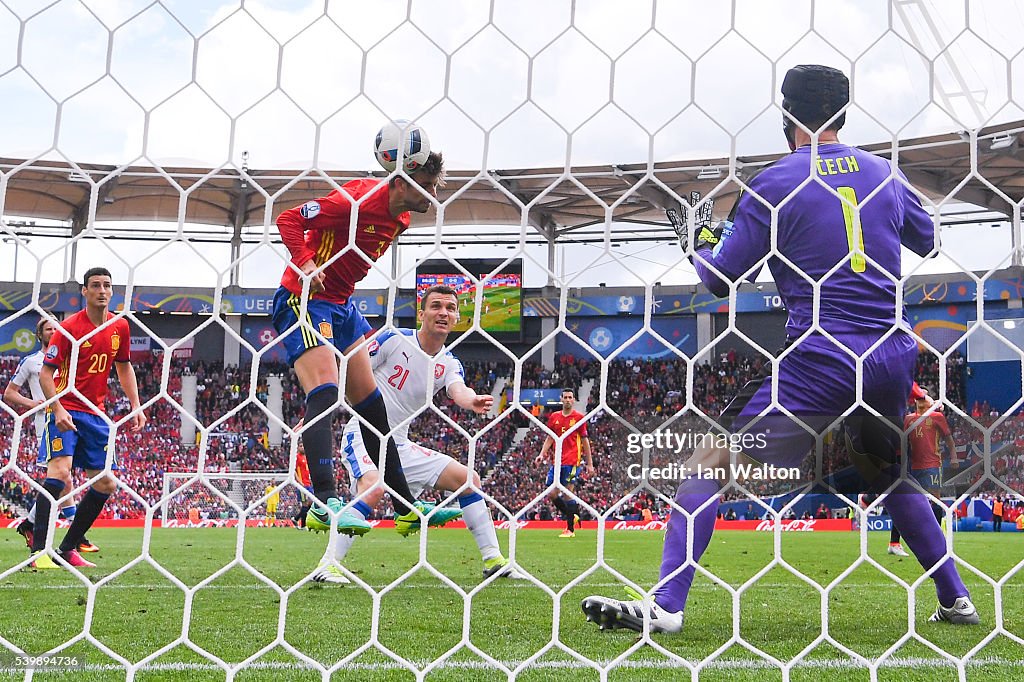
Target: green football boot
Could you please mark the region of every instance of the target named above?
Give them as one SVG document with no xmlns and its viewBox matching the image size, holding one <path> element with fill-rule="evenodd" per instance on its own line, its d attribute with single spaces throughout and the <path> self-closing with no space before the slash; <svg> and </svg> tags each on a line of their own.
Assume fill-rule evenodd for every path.
<svg viewBox="0 0 1024 682">
<path fill-rule="evenodd" d="M 462 510 L 445 507 L 436 509 L 436 504 L 416 501 L 413 506 L 425 516 L 434 510 L 433 515 L 428 518 L 428 526 L 433 527 L 442 526 L 462 516 Z M 410 510 L 407 514 L 395 518 L 395 529 L 403 538 L 419 531 L 421 527 L 421 520 L 415 511 Z"/>
<path fill-rule="evenodd" d="M 368 533 L 373 528 L 368 522 L 356 516 L 347 510 L 343 510 L 344 504 L 339 498 L 329 498 L 326 503 L 327 508 L 337 513 L 337 529 L 339 533 L 358 536 Z M 317 532 L 329 531 L 331 527 L 331 516 L 327 509 L 315 505 L 307 512 L 306 523 L 307 528 Z"/>
</svg>

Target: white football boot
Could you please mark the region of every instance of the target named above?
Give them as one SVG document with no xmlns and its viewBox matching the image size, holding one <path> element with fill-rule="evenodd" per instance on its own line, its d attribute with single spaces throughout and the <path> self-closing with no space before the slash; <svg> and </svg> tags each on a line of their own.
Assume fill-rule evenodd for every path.
<svg viewBox="0 0 1024 682">
<path fill-rule="evenodd" d="M 980 618 L 978 612 L 968 596 L 963 596 L 956 599 L 951 607 L 944 607 L 940 604 L 933 615 L 929 619 L 930 622 L 946 622 L 957 625 L 975 625 L 980 623 Z"/>
<path fill-rule="evenodd" d="M 669 613 L 651 599 L 646 600 L 637 592 L 627 587 L 627 594 L 634 599 L 624 601 L 598 596 L 587 597 L 580 604 L 588 622 L 596 622 L 602 630 L 621 628 L 642 632 L 645 618 L 650 622 L 649 632 L 679 633 L 683 626 L 683 611 Z"/>
</svg>

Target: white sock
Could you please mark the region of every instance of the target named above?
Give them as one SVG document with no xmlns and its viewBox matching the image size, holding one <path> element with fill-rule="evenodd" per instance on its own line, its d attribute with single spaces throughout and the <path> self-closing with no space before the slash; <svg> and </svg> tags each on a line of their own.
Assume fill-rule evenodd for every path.
<svg viewBox="0 0 1024 682">
<path fill-rule="evenodd" d="M 458 498 L 466 525 L 472 534 L 485 561 L 501 556 L 493 521 L 485 500 L 479 493 L 473 492 Z"/>
<path fill-rule="evenodd" d="M 26 517 L 30 523 L 34 524 L 36 517 L 36 510 L 37 508 L 35 503 L 34 503 L 28 513 Z"/>
<path fill-rule="evenodd" d="M 357 536 L 342 534 L 336 534 L 334 549 L 334 558 L 337 563 L 341 564 L 355 540 Z M 358 502 L 349 509 L 352 515 L 360 519 L 365 520 L 367 515 L 364 509 L 368 511 L 368 507 L 360 502 Z M 324 559 L 329 561 L 330 547 L 325 552 Z"/>
</svg>

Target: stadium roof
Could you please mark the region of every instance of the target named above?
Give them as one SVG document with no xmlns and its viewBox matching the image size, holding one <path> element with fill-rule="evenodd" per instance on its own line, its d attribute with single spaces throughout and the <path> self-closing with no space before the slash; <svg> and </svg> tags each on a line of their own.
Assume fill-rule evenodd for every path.
<svg viewBox="0 0 1024 682">
<path fill-rule="evenodd" d="M 735 201 L 740 186 L 730 178 L 730 159 L 726 157 L 680 162 L 592 166 L 572 168 L 571 177 L 562 167 L 476 172 L 453 171 L 438 199 L 448 201 L 442 218 L 446 229 L 466 226 L 446 234 L 446 242 L 477 241 L 481 234 L 518 240 L 524 205 L 528 207 L 526 240 L 533 242 L 552 241 L 567 233 L 593 225 L 603 225 L 610 213 L 613 223 L 643 223 L 642 236 L 631 226 L 631 238 L 665 239 L 671 236 L 662 210 L 676 202 L 665 188 L 685 197 L 695 190 L 705 195 L 716 190 L 715 213 L 724 216 Z M 326 193 L 331 187 L 320 172 L 247 170 L 248 179 L 237 168 L 164 168 L 0 159 L 0 171 L 8 175 L 4 215 L 64 221 L 79 229 L 88 223 L 91 194 L 96 193 L 96 221 L 148 221 L 220 226 L 219 239 L 262 235 L 269 196 L 271 202 L 270 221 L 282 210 Z M 1000 193 L 1016 203 L 1024 197 L 1024 160 L 1018 135 L 1024 131 L 1024 120 L 986 128 L 978 132 L 977 172 L 986 180 L 972 175 L 971 139 L 967 133 L 951 133 L 901 141 L 898 146 L 898 163 L 913 185 L 936 201 L 952 193 L 954 199 L 1006 216 L 1012 207 Z M 736 157 L 735 176 L 742 179 L 781 156 Z M 325 175 L 338 184 L 369 173 L 356 171 L 330 171 Z M 435 226 L 434 213 L 414 217 L 413 227 Z M 888 158 L 893 151 L 891 142 L 865 147 Z"/>
</svg>

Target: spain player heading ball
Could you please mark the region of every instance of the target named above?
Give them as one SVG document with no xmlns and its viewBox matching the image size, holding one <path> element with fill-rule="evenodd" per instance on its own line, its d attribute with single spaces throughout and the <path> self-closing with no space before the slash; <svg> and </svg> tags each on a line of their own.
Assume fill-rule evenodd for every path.
<svg viewBox="0 0 1024 682">
<path fill-rule="evenodd" d="M 108 499 L 116 491 L 117 481 L 107 470 L 109 429 L 104 410 L 111 367 L 115 369 L 121 386 L 131 405 L 130 430 L 137 433 L 145 426 L 146 418 L 141 408 L 136 376 L 130 361 L 130 327 L 124 318 L 117 319 L 108 309 L 113 292 L 110 271 L 99 266 L 85 272 L 81 291 L 86 307 L 67 318 L 51 339 L 40 375 L 40 385 L 47 401 L 59 396 L 48 408 L 40 450 L 47 464 L 46 479 L 36 501 L 37 508 L 32 551 L 41 553 L 46 547 L 52 501 L 58 499 L 71 475 L 72 466 L 83 469 L 89 479 L 95 478 L 78 506 L 77 513 L 55 554 L 62 563 L 76 567 L 96 566 L 80 556 L 78 548 Z M 39 569 L 58 567 L 49 554 L 39 554 L 32 565 Z M 113 453 L 109 453 L 111 471 L 118 469 Z M 72 360 L 75 345 L 78 349 L 77 362 Z"/>
<path fill-rule="evenodd" d="M 376 338 L 369 349 L 372 365 L 387 405 L 389 417 L 396 426 L 395 437 L 409 484 L 417 496 L 425 488 L 446 491 L 460 491 L 457 499 L 467 528 L 477 544 L 483 563 L 482 573 L 485 578 L 493 576 L 516 579 L 524 577 L 502 556 L 490 511 L 481 491 L 480 475 L 448 455 L 413 442 L 408 433 L 411 421 L 428 406 L 434 395 L 443 390 L 460 408 L 484 415 L 493 405 L 493 396 L 479 393 L 466 385 L 463 365 L 445 345 L 448 335 L 459 319 L 459 300 L 455 289 L 445 285 L 436 285 L 427 289 L 420 298 L 419 329 L 386 330 Z M 344 429 L 342 445 L 343 460 L 351 481 L 351 493 L 359 499 L 353 506 L 353 512 L 366 518 L 383 497 L 377 468 L 368 456 L 358 426 L 351 420 Z M 350 582 L 339 567 L 354 542 L 353 537 L 337 537 L 333 553 L 329 547 L 312 579 L 319 582 L 344 583 Z M 404 536 L 420 531 L 421 522 L 399 519 L 395 521 L 397 531 Z M 442 508 L 434 513 L 455 511 Z"/>
<path fill-rule="evenodd" d="M 576 525 L 579 521 L 578 504 L 572 495 L 579 479 L 583 477 L 588 470 L 593 471 L 592 451 L 584 415 L 575 409 L 575 394 L 572 389 L 566 388 L 561 391 L 562 409 L 551 414 L 547 421 L 547 425 L 555 437 L 548 435 L 536 460 L 537 465 L 549 461 L 549 451 L 560 451 L 558 467 L 553 463 L 549 466 L 545 485 L 552 486 L 557 471 L 560 484 L 569 495 L 562 497 L 562 488 L 553 488 L 551 495 L 552 503 L 565 520 L 566 528 L 559 537 L 566 538 L 575 537 Z M 586 457 L 585 468 L 581 457 Z"/>
<path fill-rule="evenodd" d="M 798 467 L 816 442 L 808 427 L 822 434 L 843 414 L 850 455 L 876 474 L 867 482 L 874 492 L 883 491 L 899 477 L 898 450 L 904 407 L 911 390 L 918 349 L 904 309 L 897 307 L 902 245 L 924 257 L 935 249 L 935 226 L 904 177 L 889 161 L 838 141 L 849 99 L 849 80 L 840 70 L 820 65 L 800 65 L 788 71 L 782 84 L 784 132 L 791 152 L 748 182 L 751 193 L 737 200 L 735 219 L 697 231 L 692 262 L 702 282 L 715 296 L 728 296 L 732 284 L 751 274 L 766 259 L 788 313 L 787 334 L 793 342 L 774 372 L 747 384 L 723 412 L 723 428 L 752 437 L 757 445 L 738 457 L 779 467 Z M 648 599 L 636 594 L 627 602 L 594 595 L 581 603 L 585 615 L 603 628 L 680 632 L 696 566 L 712 538 L 721 482 L 692 476 L 681 482 L 674 501 L 689 517 L 673 508 L 666 533 L 659 582 Z M 912 552 L 934 581 L 939 604 L 931 620 L 960 624 L 979 623 L 979 617 L 924 495 L 905 481 L 898 481 L 886 498 L 885 505 Z M 727 449 L 701 447 L 686 464 L 691 471 L 728 470 L 733 459 Z"/>
<path fill-rule="evenodd" d="M 334 516 L 339 531 L 349 535 L 369 532 L 371 525 L 344 509 L 336 490 L 333 445 L 333 420 L 339 405 L 339 361 L 334 352 L 341 351 L 347 358 L 345 394 L 354 412 L 359 416 L 363 441 L 374 464 L 379 466 L 381 443 L 378 433 L 387 437 L 383 480 L 391 490 L 396 515 L 413 521 L 421 518 L 408 506 L 413 500 L 390 429 L 385 402 L 377 387 L 364 341 L 373 330 L 351 300 L 356 285 L 369 272 L 370 262 L 378 260 L 410 223 L 410 212 L 428 212 L 445 175 L 442 154 L 431 151 L 424 162 L 413 170 L 406 164 L 407 175 L 395 175 L 385 182 L 375 178 L 352 180 L 328 195 L 285 211 L 276 219 L 280 235 L 292 258 L 273 300 L 273 323 L 306 397 L 302 439 L 315 496 L 319 503 L 310 508 L 305 525 L 315 531 L 329 530 Z M 431 512 L 432 506 L 416 501 L 420 513 Z M 444 522 L 442 509 L 430 522 Z M 309 286 L 305 307 L 303 288 L 306 281 Z M 355 213 L 355 230 L 351 224 Z"/>
</svg>

